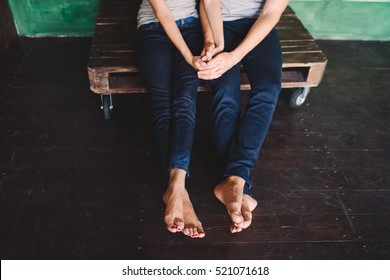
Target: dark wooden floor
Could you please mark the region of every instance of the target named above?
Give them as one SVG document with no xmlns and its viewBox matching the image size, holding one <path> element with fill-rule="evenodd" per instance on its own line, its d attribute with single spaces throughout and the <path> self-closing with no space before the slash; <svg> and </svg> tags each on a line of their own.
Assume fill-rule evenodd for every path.
<svg viewBox="0 0 390 280">
<path fill-rule="evenodd" d="M 90 92 L 86 67 L 91 42 L 90 38 L 24 39 L 15 43 L 0 63 L 0 247 L 2 259 L 390 259 L 390 253 L 390 42 L 318 41 L 330 60 L 320 87 L 313 89 L 305 105 L 296 111 L 288 107 L 288 93 L 282 93 L 260 160 L 253 174 L 254 193 L 259 202 L 251 228 L 234 236 L 228 232 L 229 220 L 223 207 L 211 194 L 216 180 L 212 146 L 210 93 L 201 93 L 198 98 L 198 124 L 193 152 L 192 173 L 188 185 L 196 210 L 206 229 L 206 238 L 194 241 L 181 234 L 172 235 L 165 230 L 163 222 L 164 205 L 160 199 L 164 188 L 159 183 L 157 158 L 153 143 L 149 104 L 146 95 L 114 96 L 115 110 L 111 121 L 103 121 L 98 97 Z"/>
</svg>

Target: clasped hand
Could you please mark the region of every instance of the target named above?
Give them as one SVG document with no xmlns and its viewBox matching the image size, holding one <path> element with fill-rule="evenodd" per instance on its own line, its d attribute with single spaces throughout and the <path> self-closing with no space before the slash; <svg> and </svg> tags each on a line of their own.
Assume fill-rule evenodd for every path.
<svg viewBox="0 0 390 280">
<path fill-rule="evenodd" d="M 223 52 L 223 47 L 218 47 L 213 44 L 215 43 L 209 43 L 205 44 L 204 48 L 200 56 L 193 58 L 196 60 L 194 68 L 198 70 L 198 76 L 200 79 L 207 80 L 217 79 L 221 76 L 232 67 L 236 64 L 233 56 L 231 52 Z"/>
</svg>

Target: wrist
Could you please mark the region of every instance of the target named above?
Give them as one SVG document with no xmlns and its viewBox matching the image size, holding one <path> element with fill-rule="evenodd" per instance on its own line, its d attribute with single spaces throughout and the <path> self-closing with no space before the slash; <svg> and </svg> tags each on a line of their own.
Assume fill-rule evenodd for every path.
<svg viewBox="0 0 390 280">
<path fill-rule="evenodd" d="M 237 48 L 235 49 L 234 50 L 230 52 L 232 59 L 233 60 L 235 64 L 239 62 L 243 59 L 244 55 L 243 54 L 240 50 L 240 49 Z"/>
<path fill-rule="evenodd" d="M 205 47 L 210 46 L 215 46 L 215 42 L 212 40 L 204 40 L 204 45 Z"/>
<path fill-rule="evenodd" d="M 189 55 L 185 57 L 186 62 L 192 66 L 193 64 L 193 55 Z"/>
<path fill-rule="evenodd" d="M 188 50 L 183 53 L 182 54 L 187 63 L 191 64 L 192 62 L 193 55 L 192 54 L 190 50 Z"/>
<path fill-rule="evenodd" d="M 204 47 L 211 46 L 215 46 L 215 42 L 212 36 L 204 36 Z"/>
<path fill-rule="evenodd" d="M 220 51 L 223 51 L 224 49 L 224 43 L 215 43 L 215 47 Z"/>
<path fill-rule="evenodd" d="M 221 39 L 218 40 L 218 39 L 214 41 L 215 46 L 220 49 L 223 50 L 224 48 L 224 40 L 223 38 Z"/>
<path fill-rule="evenodd" d="M 207 31 L 204 33 L 204 42 L 209 42 L 214 43 L 214 41 L 213 34 L 211 32 Z"/>
</svg>

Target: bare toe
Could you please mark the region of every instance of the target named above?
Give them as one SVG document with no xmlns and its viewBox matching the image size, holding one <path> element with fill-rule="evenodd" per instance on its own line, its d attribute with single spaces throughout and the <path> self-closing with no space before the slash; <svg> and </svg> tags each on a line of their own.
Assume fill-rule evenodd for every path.
<svg viewBox="0 0 390 280">
<path fill-rule="evenodd" d="M 242 206 L 243 190 L 245 182 L 242 178 L 234 176 L 230 176 L 214 188 L 214 193 L 218 200 L 220 200 L 225 206 L 229 215 L 230 215 L 232 221 L 231 232 L 235 232 L 242 231 L 238 229 L 243 227 L 244 220 L 241 211 Z"/>
<path fill-rule="evenodd" d="M 190 232 L 188 228 L 184 228 L 183 233 L 187 236 L 191 235 L 190 234 Z"/>
<path fill-rule="evenodd" d="M 189 199 L 188 200 L 184 202 L 184 218 L 185 234 L 193 238 L 201 238 L 205 236 L 205 234 L 202 225 L 197 216 Z"/>
<path fill-rule="evenodd" d="M 172 219 L 170 215 L 169 216 L 165 218 L 165 222 L 167 226 L 168 231 L 172 232 L 173 233 L 180 232 L 182 231 L 184 227 L 184 223 L 182 219 L 180 218 L 174 218 L 172 222 Z"/>
<path fill-rule="evenodd" d="M 230 215 L 232 222 L 238 226 L 241 227 L 244 221 L 244 219 L 240 210 L 241 206 L 238 202 L 229 202 L 231 203 L 227 203 L 226 207 L 229 215 Z"/>
<path fill-rule="evenodd" d="M 199 228 L 198 233 L 199 234 L 198 238 L 204 238 L 205 237 L 205 233 L 202 228 L 201 231 Z"/>
<path fill-rule="evenodd" d="M 205 235 L 205 231 L 204 233 L 203 229 L 201 225 L 198 225 L 198 227 L 194 228 L 194 238 L 203 238 Z"/>
<path fill-rule="evenodd" d="M 232 224 L 230 228 L 231 233 L 237 233 L 242 231 L 242 227 L 237 224 Z"/>
<path fill-rule="evenodd" d="M 170 189 L 164 194 L 163 199 L 166 205 L 165 216 L 164 220 L 167 226 L 168 231 L 174 233 L 182 231 L 184 229 L 183 206 L 182 191 L 174 191 Z"/>
<path fill-rule="evenodd" d="M 244 229 L 248 228 L 250 225 L 252 221 L 252 211 L 256 208 L 257 204 L 257 202 L 254 198 L 249 196 L 249 195 L 244 194 L 243 197 L 241 210 L 243 217 L 244 221 L 242 227 Z"/>
</svg>

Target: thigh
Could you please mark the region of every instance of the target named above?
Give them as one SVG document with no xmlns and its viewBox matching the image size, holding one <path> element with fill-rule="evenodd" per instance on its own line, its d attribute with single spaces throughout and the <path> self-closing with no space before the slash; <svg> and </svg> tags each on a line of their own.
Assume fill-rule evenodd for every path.
<svg viewBox="0 0 390 280">
<path fill-rule="evenodd" d="M 203 45 L 203 34 L 200 23 L 198 21 L 190 24 L 184 27 L 180 28 L 181 33 L 183 38 L 193 55 L 197 56 L 201 53 Z"/>
<path fill-rule="evenodd" d="M 248 19 L 239 19 L 241 20 L 229 21 L 225 21 L 223 24 L 224 31 L 225 51 L 229 52 L 235 49 L 241 42 L 246 35 L 249 29 L 251 20 L 250 22 Z"/>
<path fill-rule="evenodd" d="M 238 63 L 226 72 L 219 78 L 211 81 L 210 82 L 214 96 L 213 101 L 214 107 L 229 101 L 229 108 L 235 110 L 239 110 L 241 93 L 240 88 L 240 72 L 241 63 Z M 238 46 L 245 34 L 243 20 L 238 20 L 236 21 L 230 21 L 224 22 L 224 29 L 225 51 L 232 51 Z"/>
<path fill-rule="evenodd" d="M 137 33 L 136 62 L 140 72 L 146 84 L 150 91 L 157 90 L 170 91 L 172 82 L 172 43 L 163 31 L 162 29 L 146 29 L 144 30 L 138 30 Z"/>
<path fill-rule="evenodd" d="M 203 37 L 201 29 L 199 23 L 194 23 L 185 27 L 181 27 L 180 31 L 183 38 L 191 52 L 195 56 L 200 55 L 201 50 L 203 42 Z M 173 70 L 175 74 L 174 80 L 181 79 L 181 77 L 186 77 L 186 79 L 191 78 L 189 79 L 198 81 L 196 70 L 186 61 L 178 49 L 175 47 L 173 51 Z"/>
<path fill-rule="evenodd" d="M 195 100 L 199 83 L 199 79 L 197 75 L 197 71 L 187 62 L 176 47 L 173 51 L 173 99 L 182 98 L 188 99 L 188 103 L 192 104 L 191 106 L 195 107 Z M 201 29 L 199 24 L 194 24 L 184 28 L 180 28 L 181 33 L 188 47 L 193 55 L 199 55 L 201 51 L 202 41 L 202 34 Z"/>
<path fill-rule="evenodd" d="M 279 39 L 276 30 L 272 30 L 263 40 L 263 41 L 244 57 L 242 63 L 248 75 L 249 81 L 253 92 L 263 91 L 266 87 L 271 86 L 277 87 L 281 85 L 282 62 L 282 54 Z"/>
</svg>

